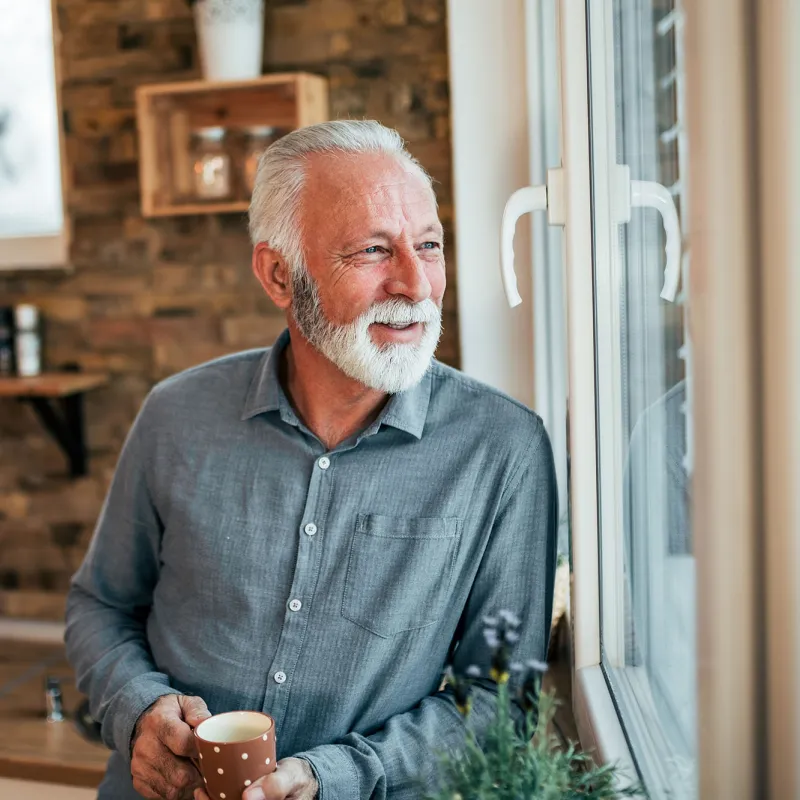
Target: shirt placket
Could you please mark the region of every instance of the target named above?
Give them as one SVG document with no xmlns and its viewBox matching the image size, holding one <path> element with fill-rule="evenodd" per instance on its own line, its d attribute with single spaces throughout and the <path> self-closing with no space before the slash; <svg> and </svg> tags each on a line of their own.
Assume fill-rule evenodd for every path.
<svg viewBox="0 0 800 800">
<path fill-rule="evenodd" d="M 272 662 L 262 710 L 274 718 L 277 730 L 281 729 L 287 710 L 288 700 L 306 633 L 321 565 L 322 549 L 331 494 L 334 455 L 322 452 L 315 458 L 300 526 L 297 532 L 299 537 L 296 562 L 291 590 L 286 605 L 283 625 L 275 656 Z"/>
</svg>

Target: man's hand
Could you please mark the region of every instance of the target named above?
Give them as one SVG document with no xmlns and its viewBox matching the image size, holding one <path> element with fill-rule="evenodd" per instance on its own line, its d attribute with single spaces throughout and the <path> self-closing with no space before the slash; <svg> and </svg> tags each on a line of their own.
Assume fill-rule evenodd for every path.
<svg viewBox="0 0 800 800">
<path fill-rule="evenodd" d="M 203 784 L 199 774 L 190 759 L 198 756 L 192 728 L 211 715 L 205 703 L 201 698 L 193 696 L 168 695 L 160 698 L 145 711 L 137 722 L 133 738 L 131 770 L 134 789 L 145 798 L 152 800 L 189 800 L 195 787 Z"/>
<path fill-rule="evenodd" d="M 315 800 L 319 788 L 310 765 L 304 759 L 290 758 L 280 760 L 274 772 L 254 782 L 242 795 L 242 800 Z M 210 800 L 209 795 L 202 789 L 197 789 L 194 796 L 195 800 Z"/>
</svg>

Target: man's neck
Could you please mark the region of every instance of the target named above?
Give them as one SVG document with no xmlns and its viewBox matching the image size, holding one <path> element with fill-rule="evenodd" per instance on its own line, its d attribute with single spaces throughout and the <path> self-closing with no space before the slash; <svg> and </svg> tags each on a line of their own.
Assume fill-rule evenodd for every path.
<svg viewBox="0 0 800 800">
<path fill-rule="evenodd" d="M 281 383 L 295 411 L 304 424 L 318 437 L 329 450 L 367 427 L 377 418 L 389 399 L 389 395 L 368 388 L 345 375 L 301 336 L 294 325 L 290 323 L 291 342 L 285 349 L 280 367 Z"/>
</svg>

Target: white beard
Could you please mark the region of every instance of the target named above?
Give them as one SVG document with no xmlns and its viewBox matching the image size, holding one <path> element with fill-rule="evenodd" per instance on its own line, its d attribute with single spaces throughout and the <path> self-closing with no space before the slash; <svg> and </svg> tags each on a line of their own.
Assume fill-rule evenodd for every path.
<svg viewBox="0 0 800 800">
<path fill-rule="evenodd" d="M 349 377 L 372 389 L 389 394 L 395 394 L 411 388 L 421 381 L 429 367 L 441 335 L 441 309 L 430 299 L 414 304 L 397 299 L 376 303 L 354 321 L 344 325 L 334 325 L 325 317 L 316 284 L 306 270 L 302 267 L 292 272 L 293 295 L 292 312 L 299 331 L 317 350 Z M 372 323 L 408 324 L 414 322 L 422 323 L 424 328 L 421 340 L 412 344 L 396 343 L 377 345 L 370 335 L 369 328 Z"/>
</svg>

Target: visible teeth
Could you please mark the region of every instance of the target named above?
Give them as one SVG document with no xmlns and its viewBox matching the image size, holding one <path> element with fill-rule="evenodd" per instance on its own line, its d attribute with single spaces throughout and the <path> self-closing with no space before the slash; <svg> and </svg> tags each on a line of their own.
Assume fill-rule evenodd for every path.
<svg viewBox="0 0 800 800">
<path fill-rule="evenodd" d="M 389 323 L 385 323 L 385 324 L 394 329 L 403 329 L 410 326 L 410 325 L 414 323 L 407 323 L 399 324 Z"/>
</svg>

